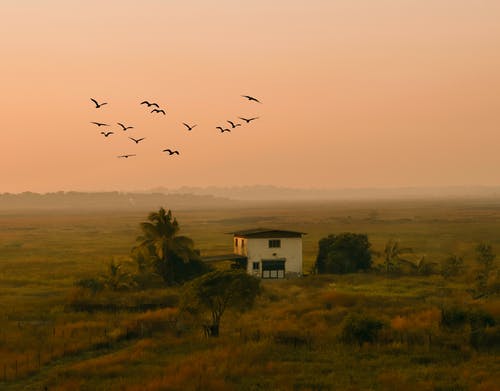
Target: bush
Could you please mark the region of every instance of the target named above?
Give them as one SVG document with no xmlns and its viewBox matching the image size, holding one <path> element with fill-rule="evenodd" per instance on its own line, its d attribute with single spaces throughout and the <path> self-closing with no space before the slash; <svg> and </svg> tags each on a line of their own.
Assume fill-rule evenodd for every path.
<svg viewBox="0 0 500 391">
<path fill-rule="evenodd" d="M 464 261 L 462 257 L 455 255 L 451 255 L 442 262 L 441 273 L 443 277 L 447 278 L 460 275 L 464 269 Z"/>
<path fill-rule="evenodd" d="M 370 268 L 372 263 L 372 257 L 370 249 L 371 245 L 366 234 L 342 233 L 337 235 L 331 235 L 319 241 L 319 248 L 315 266 L 316 271 L 321 274 L 326 273 L 333 273 L 342 274 L 355 272 L 359 270 L 366 270 Z"/>
<path fill-rule="evenodd" d="M 451 307 L 445 307 L 441 308 L 441 321 L 440 325 L 445 328 L 452 329 L 458 329 L 464 327 L 467 322 L 469 318 L 468 310 L 457 306 L 453 306 Z"/>
<path fill-rule="evenodd" d="M 359 314 L 351 314 L 344 322 L 341 335 L 341 339 L 344 343 L 353 344 L 357 344 L 361 347 L 366 342 L 373 343 L 378 339 L 379 333 L 386 324 L 380 320 L 367 315 Z"/>
<path fill-rule="evenodd" d="M 75 285 L 76 287 L 85 289 L 89 290 L 94 294 L 104 289 L 104 285 L 102 281 L 98 279 L 94 278 L 89 278 L 87 279 L 82 279 L 76 282 Z"/>
</svg>

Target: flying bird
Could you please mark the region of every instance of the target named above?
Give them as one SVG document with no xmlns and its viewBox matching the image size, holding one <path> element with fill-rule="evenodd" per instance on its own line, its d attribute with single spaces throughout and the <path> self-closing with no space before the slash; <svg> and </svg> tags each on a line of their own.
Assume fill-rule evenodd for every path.
<svg viewBox="0 0 500 391">
<path fill-rule="evenodd" d="M 98 101 L 92 98 L 89 99 L 95 104 L 96 108 L 100 108 L 102 106 L 107 104 L 106 102 L 100 103 L 96 102 Z"/>
<path fill-rule="evenodd" d="M 237 127 L 237 126 L 241 126 L 241 124 L 236 124 L 233 122 L 228 120 L 227 122 L 230 124 L 233 129 Z"/>
<path fill-rule="evenodd" d="M 162 109 L 154 109 L 150 112 L 153 113 L 162 113 L 164 115 L 166 114 L 164 110 Z"/>
<path fill-rule="evenodd" d="M 146 138 L 135 139 L 131 137 L 128 138 L 132 140 L 137 144 L 141 141 L 145 139 Z"/>
<path fill-rule="evenodd" d="M 251 96 L 245 95 L 243 95 L 241 96 L 249 100 L 250 101 L 254 101 L 258 103 L 262 103 L 259 100 Z"/>
<path fill-rule="evenodd" d="M 170 156 L 171 155 L 175 154 L 179 155 L 179 151 L 176 150 L 174 151 L 170 149 L 166 149 L 162 151 L 164 152 L 168 152 Z"/>
<path fill-rule="evenodd" d="M 238 117 L 239 119 L 244 120 L 247 124 L 254 120 L 258 119 L 261 117 L 257 117 L 249 118 L 248 119 L 243 117 Z"/>
<path fill-rule="evenodd" d="M 188 131 L 191 131 L 194 127 L 198 126 L 196 124 L 191 126 L 185 123 L 182 124 L 187 127 Z"/>
<path fill-rule="evenodd" d="M 128 154 L 124 155 L 116 156 L 119 158 L 126 158 L 134 156 L 137 156 L 134 154 Z"/>
<path fill-rule="evenodd" d="M 109 126 L 108 124 L 96 122 L 90 122 L 93 124 L 97 125 L 98 127 L 105 126 Z"/>
<path fill-rule="evenodd" d="M 125 131 L 129 129 L 133 129 L 135 127 L 131 126 L 127 126 L 127 127 L 121 123 L 117 123 L 118 125 L 122 127 L 123 131 Z"/>
<path fill-rule="evenodd" d="M 231 132 L 231 130 L 227 128 L 216 127 L 221 130 L 219 131 L 222 133 L 223 133 L 227 131 L 227 132 Z"/>
<path fill-rule="evenodd" d="M 151 103 L 147 101 L 144 101 L 140 103 L 141 105 L 145 104 L 148 106 L 146 107 L 157 106 L 155 107 L 159 108 L 159 105 L 158 104 L 153 102 L 154 103 Z"/>
<path fill-rule="evenodd" d="M 105 135 L 103 136 L 107 138 L 109 135 L 114 134 L 114 132 L 101 132 L 101 134 Z"/>
</svg>

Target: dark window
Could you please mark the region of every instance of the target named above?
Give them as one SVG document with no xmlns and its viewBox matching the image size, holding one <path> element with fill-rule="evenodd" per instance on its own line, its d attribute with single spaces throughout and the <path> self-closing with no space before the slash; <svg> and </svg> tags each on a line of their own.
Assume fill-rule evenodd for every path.
<svg viewBox="0 0 500 391">
<path fill-rule="evenodd" d="M 260 263 L 258 262 L 253 262 L 253 270 L 259 270 Z"/>
<path fill-rule="evenodd" d="M 281 240 L 269 240 L 269 248 L 280 248 L 281 246 Z"/>
<path fill-rule="evenodd" d="M 241 244 L 242 249 L 244 249 L 245 245 L 244 239 L 243 241 L 242 239 Z"/>
<path fill-rule="evenodd" d="M 236 237 L 235 242 L 235 246 L 238 247 L 238 240 Z"/>
</svg>

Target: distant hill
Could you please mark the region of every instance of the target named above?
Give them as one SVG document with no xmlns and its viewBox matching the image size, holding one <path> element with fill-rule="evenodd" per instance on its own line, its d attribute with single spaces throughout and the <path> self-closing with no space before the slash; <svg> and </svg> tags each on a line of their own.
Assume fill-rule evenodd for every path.
<svg viewBox="0 0 500 391">
<path fill-rule="evenodd" d="M 292 201 L 309 200 L 361 200 L 384 199 L 399 199 L 458 198 L 500 198 L 500 186 L 460 186 L 438 187 L 412 187 L 390 188 L 356 188 L 334 189 L 291 188 L 261 185 L 253 186 L 225 187 L 183 187 L 176 189 L 169 189 L 161 187 L 150 190 L 159 193 L 177 194 L 184 193 L 196 195 L 209 195 L 237 200 L 256 201 L 267 201 L 288 200 Z"/>
<path fill-rule="evenodd" d="M 0 211 L 21 210 L 132 210 L 153 210 L 161 206 L 173 209 L 188 209 L 219 208 L 237 206 L 240 202 L 209 195 L 198 195 L 177 193 L 173 194 L 151 193 L 107 192 L 62 192 L 47 193 L 43 194 L 28 192 L 18 194 L 0 193 Z"/>
</svg>

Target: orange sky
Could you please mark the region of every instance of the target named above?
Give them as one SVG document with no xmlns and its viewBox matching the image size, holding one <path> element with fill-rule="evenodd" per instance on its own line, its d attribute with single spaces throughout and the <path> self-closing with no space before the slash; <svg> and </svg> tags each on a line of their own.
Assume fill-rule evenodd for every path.
<svg viewBox="0 0 500 391">
<path fill-rule="evenodd" d="M 270 184 L 297 187 L 379 187 L 476 184 L 500 186 L 500 0 L 256 0 L 243 2 L 227 0 L 72 1 L 2 0 L 0 7 L 0 99 L 2 130 L 0 162 L 0 192 L 75 190 L 128 190 L 158 187 Z M 262 119 L 220 135 L 215 128 L 229 119 L 256 115 Z M 138 103 L 145 98 L 159 102 L 167 111 L 167 116 L 152 115 Z M 112 123 L 115 134 L 105 140 L 89 121 Z M 160 152 L 169 146 L 180 150 L 181 156 L 169 157 Z M 239 96 L 246 93 L 262 99 L 263 105 L 245 101 Z M 99 110 L 92 107 L 90 96 L 110 103 Z M 130 124 L 136 128 L 123 133 L 115 122 Z M 181 122 L 199 124 L 192 132 L 187 132 Z M 138 146 L 126 137 L 147 137 Z M 127 160 L 115 157 L 126 152 L 138 154 Z"/>
</svg>

